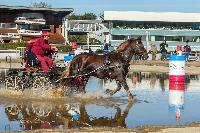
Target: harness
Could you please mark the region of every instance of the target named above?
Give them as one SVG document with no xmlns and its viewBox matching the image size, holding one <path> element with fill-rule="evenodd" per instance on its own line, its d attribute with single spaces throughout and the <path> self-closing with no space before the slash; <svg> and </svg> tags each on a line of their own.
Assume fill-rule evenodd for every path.
<svg viewBox="0 0 200 133">
<path fill-rule="evenodd" d="M 104 64 L 99 67 L 85 74 L 81 74 L 70 76 L 63 77 L 59 79 L 56 81 L 54 82 L 59 82 L 60 80 L 67 79 L 75 78 L 82 77 L 86 77 L 95 72 L 99 70 L 104 68 L 105 67 L 107 69 L 114 68 L 118 68 L 118 69 L 122 66 L 126 65 L 127 64 L 119 65 L 113 65 L 115 66 L 111 65 L 113 66 L 109 66 L 106 64 Z"/>
</svg>

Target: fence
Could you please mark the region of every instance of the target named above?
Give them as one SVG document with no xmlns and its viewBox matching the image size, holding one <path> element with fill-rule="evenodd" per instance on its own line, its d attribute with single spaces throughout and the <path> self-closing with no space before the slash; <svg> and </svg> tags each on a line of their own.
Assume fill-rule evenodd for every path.
<svg viewBox="0 0 200 133">
<path fill-rule="evenodd" d="M 24 58 L 25 51 L 26 47 L 17 47 L 16 50 L 19 50 L 19 54 L 21 58 Z"/>
</svg>

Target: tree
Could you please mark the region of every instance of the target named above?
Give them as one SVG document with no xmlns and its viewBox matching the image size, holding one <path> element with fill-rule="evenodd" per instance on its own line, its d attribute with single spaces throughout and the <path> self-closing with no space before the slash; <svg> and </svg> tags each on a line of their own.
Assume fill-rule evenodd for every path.
<svg viewBox="0 0 200 133">
<path fill-rule="evenodd" d="M 94 20 L 98 17 L 94 14 L 92 13 L 86 13 L 83 15 L 79 15 L 81 14 L 77 15 L 73 14 L 71 16 L 70 15 L 68 19 L 71 20 Z"/>
<path fill-rule="evenodd" d="M 69 35 L 68 38 L 70 42 L 76 41 L 77 42 L 86 42 L 87 40 L 87 35 Z"/>
<path fill-rule="evenodd" d="M 83 16 L 83 20 L 95 20 L 97 17 L 95 14 L 91 13 L 85 13 Z"/>
<path fill-rule="evenodd" d="M 103 20 L 104 20 L 104 14 L 100 14 L 100 19 Z"/>
<path fill-rule="evenodd" d="M 41 8 L 51 8 L 51 5 L 50 5 L 45 2 L 37 2 L 39 3 L 35 2 L 33 4 L 32 2 L 30 6 L 32 7 Z"/>
</svg>

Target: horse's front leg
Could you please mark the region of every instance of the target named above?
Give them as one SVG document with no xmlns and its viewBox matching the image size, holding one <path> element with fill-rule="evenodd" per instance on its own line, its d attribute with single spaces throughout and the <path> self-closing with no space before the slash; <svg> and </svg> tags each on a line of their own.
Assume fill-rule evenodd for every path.
<svg viewBox="0 0 200 133">
<path fill-rule="evenodd" d="M 120 90 L 122 86 L 121 87 L 121 83 L 117 80 L 116 79 L 117 86 L 118 87 L 114 90 L 107 89 L 105 92 L 106 94 L 113 95 L 118 91 Z"/>
<path fill-rule="evenodd" d="M 129 99 L 134 99 L 134 98 L 130 91 L 126 81 L 125 77 L 121 77 L 118 79 L 119 81 L 122 85 L 126 91 L 128 95 Z"/>
</svg>

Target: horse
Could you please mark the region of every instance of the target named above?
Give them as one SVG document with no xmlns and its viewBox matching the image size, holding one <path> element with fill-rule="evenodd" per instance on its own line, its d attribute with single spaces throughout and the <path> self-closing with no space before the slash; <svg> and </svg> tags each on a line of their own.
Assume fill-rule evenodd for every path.
<svg viewBox="0 0 200 133">
<path fill-rule="evenodd" d="M 62 86 L 66 86 L 70 84 L 71 83 L 75 85 L 79 84 L 77 85 L 78 89 L 85 93 L 85 87 L 91 75 L 92 76 L 102 79 L 112 79 L 116 80 L 117 86 L 118 87 L 114 90 L 106 90 L 106 93 L 112 95 L 114 94 L 121 89 L 122 85 L 126 91 L 130 99 L 133 99 L 133 96 L 130 91 L 126 81 L 126 76 L 128 72 L 128 68 L 133 55 L 136 54 L 140 56 L 144 60 L 148 59 L 148 54 L 141 41 L 141 37 L 135 39 L 132 38 L 127 40 L 118 46 L 116 50 L 108 53 L 105 55 L 99 55 L 92 53 L 83 53 L 76 56 L 73 59 L 70 63 L 68 69 L 65 70 L 61 76 L 61 82 L 60 82 Z M 105 64 L 105 56 L 107 56 L 108 60 L 109 60 L 109 64 Z"/>
<path fill-rule="evenodd" d="M 131 109 L 135 102 L 133 101 L 128 101 L 124 109 L 120 108 L 119 105 L 109 106 L 110 108 L 114 110 L 114 115 L 110 117 L 106 116 L 107 115 L 102 114 L 102 116 L 96 117 L 92 117 L 92 119 L 86 107 L 88 105 L 84 102 L 72 103 L 58 104 L 54 105 L 47 103 L 36 103 L 22 104 L 18 104 L 6 105 L 5 110 L 5 114 L 6 114 L 9 121 L 21 121 L 24 127 L 24 130 L 35 130 L 42 127 L 50 128 L 54 128 L 60 126 L 58 125 L 63 125 L 68 127 L 68 129 L 91 125 L 93 127 L 107 126 L 108 127 L 122 127 L 126 128 L 126 121 L 125 121 Z M 88 124 L 83 124 L 86 123 Z"/>
</svg>

